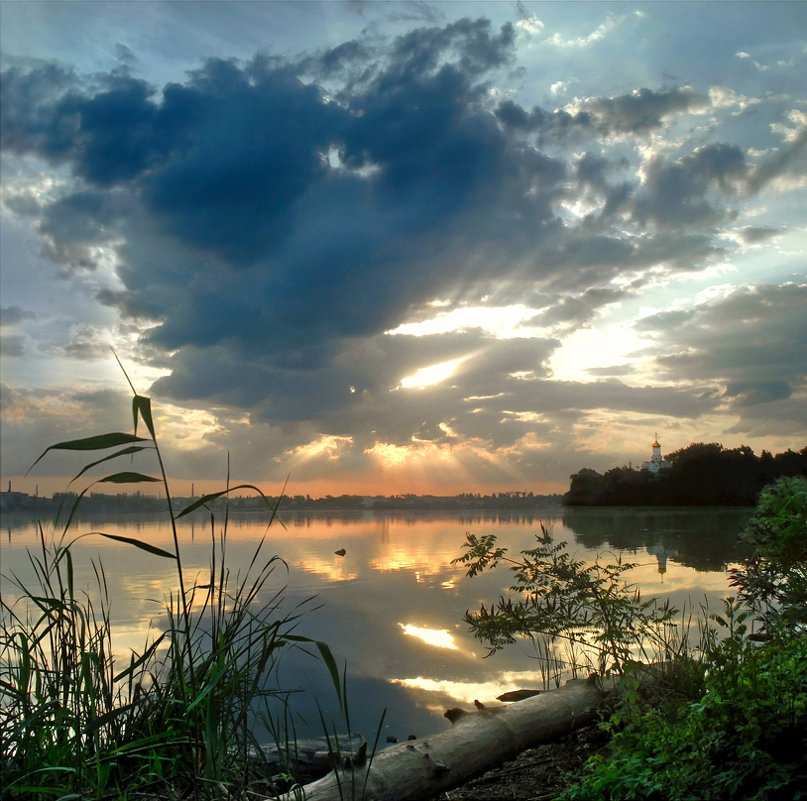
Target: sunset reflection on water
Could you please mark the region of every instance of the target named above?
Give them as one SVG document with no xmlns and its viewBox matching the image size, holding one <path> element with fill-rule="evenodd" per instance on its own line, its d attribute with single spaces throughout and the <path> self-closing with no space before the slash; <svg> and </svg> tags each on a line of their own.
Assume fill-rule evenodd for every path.
<svg viewBox="0 0 807 801">
<path fill-rule="evenodd" d="M 495 601 L 513 583 L 505 565 L 471 580 L 452 560 L 461 554 L 466 532 L 496 533 L 513 554 L 533 545 L 539 519 L 498 519 L 470 514 L 377 515 L 363 514 L 294 517 L 266 529 L 266 523 L 253 518 L 230 519 L 226 555 L 233 580 L 243 576 L 259 542 L 266 535 L 260 559 L 279 556 L 266 595 L 286 586 L 286 610 L 315 595 L 298 625 L 298 633 L 328 642 L 339 665 L 347 664 L 349 680 L 360 703 L 355 715 L 358 726 L 366 710 L 369 731 L 371 714 L 386 706 L 388 730 L 439 731 L 446 723 L 441 714 L 446 707 L 490 701 L 506 690 L 540 686 L 547 679 L 536 659 L 535 645 L 526 640 L 485 659 L 487 647 L 473 639 L 462 618 L 466 611 Z M 567 540 L 576 557 L 591 561 L 599 554 L 638 563 L 630 576 L 645 596 L 668 597 L 679 608 L 707 602 L 714 611 L 729 590 L 725 569 L 734 559 L 739 517 L 699 510 L 691 516 L 664 516 L 610 511 L 602 516 L 565 514 L 559 509 L 546 519 L 557 541 Z M 163 603 L 177 589 L 174 563 L 122 543 L 89 536 L 75 544 L 74 561 L 77 586 L 92 586 L 91 558 L 102 560 L 108 581 L 115 649 L 122 653 L 133 647 L 141 651 L 150 632 L 154 636 L 166 627 Z M 197 521 L 180 525 L 179 532 L 187 581 L 203 583 L 210 577 L 211 531 L 218 537 L 221 529 Z M 171 548 L 171 528 L 163 521 L 123 520 L 78 524 L 76 534 L 93 529 L 138 538 L 165 549 Z M 289 668 L 279 679 L 300 688 L 328 695 L 328 675 L 310 659 L 288 654 Z M 26 549 L 37 546 L 35 528 L 29 524 L 13 528 L 3 548 L 3 572 L 26 575 Z M 13 589 L 3 580 L 4 599 L 13 599 Z"/>
</svg>

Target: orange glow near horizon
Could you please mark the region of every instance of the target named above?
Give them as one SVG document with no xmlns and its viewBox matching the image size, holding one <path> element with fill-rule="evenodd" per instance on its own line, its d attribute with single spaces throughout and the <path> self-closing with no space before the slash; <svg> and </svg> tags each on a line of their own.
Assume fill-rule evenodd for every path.
<svg viewBox="0 0 807 801">
<path fill-rule="evenodd" d="M 569 482 L 562 484 L 541 481 L 507 480 L 496 482 L 482 482 L 468 477 L 467 472 L 461 469 L 454 471 L 444 465 L 438 470 L 424 464 L 420 470 L 414 470 L 412 463 L 403 463 L 399 469 L 389 468 L 376 470 L 370 475 L 349 474 L 341 478 L 321 478 L 296 481 L 293 470 L 286 485 L 281 479 L 231 478 L 230 485 L 247 484 L 257 485 L 267 496 L 276 497 L 282 492 L 287 496 L 309 495 L 313 498 L 337 497 L 342 495 L 375 496 L 419 495 L 452 496 L 464 493 L 490 494 L 503 492 L 530 491 L 536 494 L 566 493 Z M 12 491 L 47 497 L 63 492 L 80 492 L 84 487 L 78 483 L 68 486 L 69 478 L 64 476 L 33 476 L 14 475 L 3 477 L 1 490 L 6 492 L 10 480 Z M 225 481 L 212 479 L 171 478 L 169 484 L 173 497 L 191 497 L 192 489 L 195 496 L 222 491 Z M 96 485 L 89 492 L 103 494 L 133 494 L 139 491 L 146 495 L 162 495 L 162 486 L 155 483 L 146 485 Z M 234 494 L 247 496 L 251 492 L 244 490 Z"/>
</svg>

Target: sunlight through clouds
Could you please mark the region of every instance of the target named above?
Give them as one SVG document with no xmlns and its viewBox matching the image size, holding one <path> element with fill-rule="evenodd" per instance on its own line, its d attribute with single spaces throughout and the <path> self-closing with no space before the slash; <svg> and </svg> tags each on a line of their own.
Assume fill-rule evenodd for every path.
<svg viewBox="0 0 807 801">
<path fill-rule="evenodd" d="M 459 358 L 421 368 L 411 375 L 401 379 L 399 386 L 406 389 L 420 389 L 437 384 L 451 377 L 459 366 L 465 359 Z"/>
<path fill-rule="evenodd" d="M 521 304 L 503 306 L 463 306 L 446 311 L 429 318 L 413 322 L 403 322 L 395 328 L 384 332 L 388 335 L 405 335 L 418 337 L 467 330 L 480 329 L 501 338 L 520 336 L 517 330 L 520 325 L 534 316 L 536 310 Z M 429 304 L 440 309 L 444 305 Z"/>
<path fill-rule="evenodd" d="M 353 442 L 353 438 L 348 436 L 322 435 L 304 445 L 286 451 L 284 455 L 291 458 L 292 464 L 299 465 L 318 459 L 323 459 L 333 462 L 338 461 L 349 449 Z"/>
</svg>

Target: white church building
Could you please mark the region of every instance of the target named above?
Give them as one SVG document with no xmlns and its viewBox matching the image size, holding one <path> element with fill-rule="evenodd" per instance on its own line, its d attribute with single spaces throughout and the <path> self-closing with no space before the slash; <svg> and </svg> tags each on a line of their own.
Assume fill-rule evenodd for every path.
<svg viewBox="0 0 807 801">
<path fill-rule="evenodd" d="M 656 433 L 652 446 L 652 455 L 650 461 L 646 461 L 642 463 L 642 469 L 647 470 L 655 474 L 667 468 L 671 467 L 672 463 L 663 459 L 661 453 L 661 447 Z"/>
</svg>

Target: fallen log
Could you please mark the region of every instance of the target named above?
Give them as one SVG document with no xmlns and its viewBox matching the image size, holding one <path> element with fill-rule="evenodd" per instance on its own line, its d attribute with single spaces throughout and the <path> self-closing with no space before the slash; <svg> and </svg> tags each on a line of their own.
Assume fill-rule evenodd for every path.
<svg viewBox="0 0 807 801">
<path fill-rule="evenodd" d="M 571 679 L 561 688 L 508 705 L 488 707 L 478 703 L 477 711 L 449 716 L 453 727 L 446 732 L 393 746 L 382 751 L 365 764 L 334 770 L 324 777 L 301 788 L 306 801 L 339 801 L 343 798 L 354 798 L 366 801 L 423 801 L 458 786 L 517 755 L 524 750 L 558 738 L 593 720 L 601 706 L 614 696 L 623 678 L 594 676 L 587 679 Z M 659 673 L 644 666 L 640 676 L 642 682 L 654 680 Z M 301 796 L 290 793 L 281 797 L 282 801 L 293 801 Z"/>
<path fill-rule="evenodd" d="M 261 746 L 260 751 L 250 754 L 250 763 L 272 773 L 287 773 L 294 776 L 298 783 L 309 783 L 324 776 L 340 763 L 344 766 L 364 763 L 366 756 L 367 744 L 361 733 L 336 737 L 321 737 L 295 740 L 280 745 L 272 743 Z"/>
</svg>

